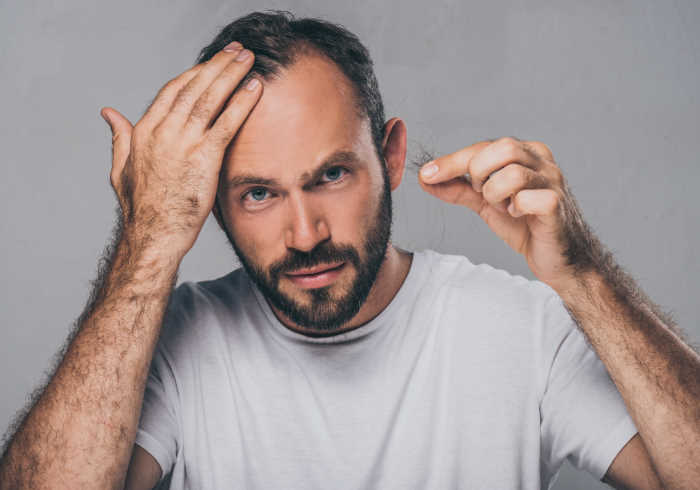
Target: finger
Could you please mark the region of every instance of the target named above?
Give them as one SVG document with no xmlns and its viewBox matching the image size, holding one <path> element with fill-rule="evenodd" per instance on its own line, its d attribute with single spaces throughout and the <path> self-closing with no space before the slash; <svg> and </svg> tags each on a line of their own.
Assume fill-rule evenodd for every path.
<svg viewBox="0 0 700 490">
<path fill-rule="evenodd" d="M 237 58 L 223 69 L 222 71 L 199 98 L 195 104 L 189 116 L 185 126 L 188 133 L 193 133 L 201 135 L 204 130 L 212 124 L 214 119 L 218 116 L 227 100 L 249 71 L 254 61 L 254 56 L 252 52 L 245 50 L 241 52 L 246 54 L 247 58 Z"/>
<path fill-rule="evenodd" d="M 222 154 L 254 107 L 262 94 L 262 82 L 253 76 L 243 87 L 239 87 L 234 94 L 229 103 L 213 125 L 207 132 L 203 144 L 209 151 L 213 151 L 218 154 Z"/>
<path fill-rule="evenodd" d="M 538 170 L 542 167 L 543 163 L 539 156 L 526 147 L 526 143 L 511 137 L 505 137 L 497 140 L 473 158 L 469 167 L 469 171 L 474 189 L 478 192 L 482 192 L 482 187 L 486 180 L 495 172 L 501 168 L 511 163 L 518 163 L 534 170 Z"/>
<path fill-rule="evenodd" d="M 248 50 L 242 49 L 239 44 L 233 44 L 232 48 L 227 47 L 215 55 L 206 63 L 196 76 L 189 81 L 180 91 L 175 98 L 168 114 L 161 125 L 172 127 L 181 127 L 186 124 L 195 105 L 203 95 L 207 97 L 206 91 L 213 81 L 217 79 L 226 68 L 232 63 L 239 67 L 238 72 L 243 71 L 240 78 L 247 72 L 252 64 L 253 58 L 252 53 Z M 230 48 L 234 51 L 226 51 Z"/>
<path fill-rule="evenodd" d="M 145 112 L 138 124 L 145 127 L 152 129 L 162 122 L 162 121 L 168 113 L 176 97 L 182 88 L 188 84 L 197 74 L 203 68 L 203 64 L 197 64 L 177 77 L 169 81 L 162 87 Z"/>
<path fill-rule="evenodd" d="M 533 152 L 538 154 L 542 159 L 554 162 L 554 157 L 552 152 L 548 145 L 542 142 L 538 141 L 523 141 L 525 147 Z"/>
<path fill-rule="evenodd" d="M 463 176 L 468 173 L 469 163 L 474 156 L 492 143 L 488 141 L 482 141 L 450 154 L 445 155 L 423 165 L 419 174 L 421 181 L 432 184 L 448 181 L 457 177 Z"/>
<path fill-rule="evenodd" d="M 495 205 L 501 203 L 521 190 L 526 189 L 549 188 L 550 184 L 544 176 L 533 170 L 517 163 L 511 163 L 493 173 L 482 187 L 482 194 L 488 203 Z M 500 208 L 505 211 L 505 206 Z"/>
<path fill-rule="evenodd" d="M 544 224 L 549 225 L 553 227 L 557 225 L 560 220 L 559 212 L 560 200 L 560 194 L 552 189 L 526 189 L 519 192 L 514 196 L 508 208 L 508 212 L 514 217 L 519 217 L 525 215 L 535 215 Z"/>
<path fill-rule="evenodd" d="M 448 181 L 435 184 L 428 184 L 419 180 L 419 183 L 423 189 L 430 194 L 448 203 L 462 205 L 467 207 L 478 213 L 482 208 L 484 201 L 482 195 L 473 190 L 471 186 L 463 176 L 452 179 Z"/>
<path fill-rule="evenodd" d="M 109 125 L 112 135 L 112 168 L 110 174 L 110 179 L 114 188 L 115 188 L 129 154 L 130 150 L 131 135 L 133 130 L 133 127 L 129 120 L 116 110 L 110 107 L 105 107 L 100 112 L 102 116 Z"/>
</svg>

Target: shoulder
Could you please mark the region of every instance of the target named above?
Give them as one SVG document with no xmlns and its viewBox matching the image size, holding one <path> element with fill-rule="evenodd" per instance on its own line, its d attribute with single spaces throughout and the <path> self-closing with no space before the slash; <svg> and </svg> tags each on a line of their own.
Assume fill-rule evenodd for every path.
<svg viewBox="0 0 700 490">
<path fill-rule="evenodd" d="M 548 285 L 538 280 L 530 279 L 486 263 L 474 264 L 467 256 L 454 254 L 445 254 L 430 250 L 424 250 L 430 269 L 430 276 L 435 287 L 450 295 L 456 295 L 472 304 L 476 303 L 488 308 L 521 312 L 535 308 L 541 313 L 559 298 L 555 291 Z"/>
<path fill-rule="evenodd" d="M 160 347 L 170 351 L 191 350 L 208 338 L 213 336 L 225 326 L 235 323 L 251 300 L 251 293 L 244 270 L 239 268 L 217 279 L 197 282 L 185 281 L 174 289 L 169 299 L 164 316 L 159 342 Z"/>
<path fill-rule="evenodd" d="M 217 308 L 225 305 L 227 309 L 236 308 L 242 303 L 249 292 L 247 277 L 243 269 L 240 268 L 216 279 L 196 282 L 188 281 L 182 283 L 173 290 L 168 303 L 165 321 L 170 322 L 185 317 L 191 320 L 196 319 L 198 315 L 204 315 L 216 312 Z"/>
<path fill-rule="evenodd" d="M 530 279 L 486 263 L 474 264 L 468 257 L 427 251 L 427 257 L 432 271 L 427 285 L 434 293 L 422 294 L 430 298 L 431 304 L 425 306 L 442 329 L 449 329 L 452 334 L 450 338 L 460 352 L 468 352 L 472 360 L 481 358 L 484 366 L 512 377 L 514 372 L 518 372 L 535 380 L 537 392 L 541 394 L 545 390 L 547 372 L 560 343 L 575 330 L 575 326 L 555 291 L 548 285 L 536 279 Z"/>
<path fill-rule="evenodd" d="M 482 330 L 488 329 L 490 338 L 513 342 L 515 338 L 538 351 L 543 358 L 549 358 L 557 345 L 575 329 L 575 324 L 555 290 L 539 280 L 531 279 L 485 263 L 475 264 L 465 256 L 444 254 L 427 250 L 427 262 L 431 264 L 430 287 L 433 291 L 435 304 L 441 315 L 454 320 L 461 319 L 482 326 Z"/>
</svg>

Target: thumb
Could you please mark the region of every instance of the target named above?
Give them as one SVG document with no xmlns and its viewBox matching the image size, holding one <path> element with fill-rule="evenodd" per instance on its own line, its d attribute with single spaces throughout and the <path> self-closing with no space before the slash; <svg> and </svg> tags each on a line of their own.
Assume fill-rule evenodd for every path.
<svg viewBox="0 0 700 490">
<path fill-rule="evenodd" d="M 133 130 L 133 126 L 127 118 L 111 107 L 101 108 L 100 114 L 108 124 L 112 133 L 112 152 L 113 156 L 112 169 L 112 177 L 120 175 L 125 164 L 130 151 L 131 134 Z"/>
</svg>

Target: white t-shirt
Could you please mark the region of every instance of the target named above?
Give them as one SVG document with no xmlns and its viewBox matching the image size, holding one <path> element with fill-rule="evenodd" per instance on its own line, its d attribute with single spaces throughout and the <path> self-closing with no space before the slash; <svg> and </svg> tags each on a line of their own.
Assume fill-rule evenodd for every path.
<svg viewBox="0 0 700 490">
<path fill-rule="evenodd" d="M 551 287 L 483 264 L 473 265 L 466 257 L 425 250 L 414 252 L 410 271 L 392 302 L 371 321 L 353 331 L 319 339 L 296 333 L 279 322 L 258 289 L 241 268 L 213 281 L 181 284 L 172 294 L 148 378 L 136 442 L 157 460 L 163 471 L 162 485 L 175 489 L 457 489 L 525 489 L 550 488 L 565 458 L 600 480 L 619 451 L 637 431 L 613 382 Z"/>
</svg>

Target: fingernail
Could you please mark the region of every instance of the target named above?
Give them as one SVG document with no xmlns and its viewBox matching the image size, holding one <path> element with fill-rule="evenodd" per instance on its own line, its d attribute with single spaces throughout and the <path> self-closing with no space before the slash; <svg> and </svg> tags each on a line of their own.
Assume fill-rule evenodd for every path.
<svg viewBox="0 0 700 490">
<path fill-rule="evenodd" d="M 238 55 L 236 58 L 236 61 L 243 61 L 247 59 L 250 55 L 250 51 L 246 50 L 242 50 Z"/>
<path fill-rule="evenodd" d="M 437 165 L 433 163 L 432 163 L 422 167 L 421 171 L 421 175 L 425 177 L 429 177 L 437 173 L 439 169 Z"/>
<path fill-rule="evenodd" d="M 260 84 L 259 80 L 255 78 L 251 78 L 247 83 L 246 85 L 246 89 L 250 91 L 254 91 L 259 85 Z"/>
<path fill-rule="evenodd" d="M 239 42 L 235 41 L 233 41 L 225 47 L 224 46 L 223 51 L 232 52 L 239 50 L 242 46 Z"/>
</svg>

